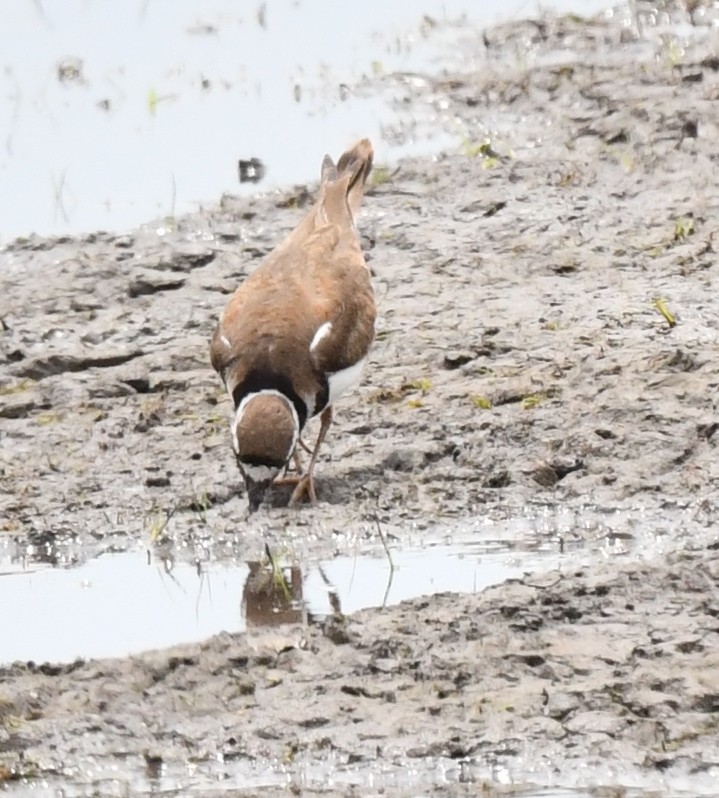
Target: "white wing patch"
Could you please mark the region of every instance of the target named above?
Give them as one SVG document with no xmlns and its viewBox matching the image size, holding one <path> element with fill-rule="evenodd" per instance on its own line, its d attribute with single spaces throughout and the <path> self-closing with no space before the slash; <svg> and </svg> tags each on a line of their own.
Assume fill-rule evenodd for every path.
<svg viewBox="0 0 719 798">
<path fill-rule="evenodd" d="M 366 359 L 365 357 L 352 366 L 346 369 L 328 375 L 329 391 L 329 399 L 328 404 L 331 404 L 347 391 L 357 386 L 360 382 Z"/>
<path fill-rule="evenodd" d="M 322 324 L 316 331 L 309 348 L 310 352 L 314 351 L 323 339 L 327 337 L 332 332 L 332 323 L 328 321 Z"/>
<path fill-rule="evenodd" d="M 231 344 L 229 340 L 225 335 L 220 335 L 220 340 L 223 345 L 228 348 L 231 348 Z"/>
</svg>

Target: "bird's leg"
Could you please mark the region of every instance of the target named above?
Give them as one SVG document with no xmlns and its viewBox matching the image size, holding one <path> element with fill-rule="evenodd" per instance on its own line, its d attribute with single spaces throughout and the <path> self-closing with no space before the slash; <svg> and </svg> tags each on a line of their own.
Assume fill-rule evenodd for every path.
<svg viewBox="0 0 719 798">
<path fill-rule="evenodd" d="M 297 446 L 296 446 L 293 453 L 292 458 L 296 472 L 300 475 L 303 471 L 302 460 L 298 450 Z"/>
<path fill-rule="evenodd" d="M 298 445 L 302 447 L 304 451 L 310 454 L 312 454 L 312 450 L 308 447 L 300 437 L 298 440 Z"/>
<path fill-rule="evenodd" d="M 297 444 L 290 459 L 286 464 L 282 473 L 276 477 L 273 484 L 280 485 L 284 485 L 291 484 L 295 485 L 301 480 L 304 469 L 303 470 L 302 460 L 298 448 L 299 444 L 302 443 L 300 439 Z M 295 473 L 290 474 L 290 460 L 291 460 Z"/>
<path fill-rule="evenodd" d="M 313 472 L 318 456 L 320 448 L 324 440 L 332 422 L 332 409 L 329 405 L 322 412 L 320 417 L 321 421 L 321 426 L 311 459 L 307 470 L 298 482 L 290 500 L 290 504 L 294 504 L 298 501 L 306 494 L 311 503 L 316 501 L 316 496 L 313 479 Z"/>
<path fill-rule="evenodd" d="M 299 446 L 311 455 L 312 451 L 300 437 L 291 456 L 292 464 L 294 467 L 295 474 L 290 474 L 290 460 L 285 464 L 284 471 L 274 480 L 274 484 L 280 485 L 293 484 L 297 484 L 301 479 L 304 471 L 301 458 L 299 451 Z"/>
</svg>

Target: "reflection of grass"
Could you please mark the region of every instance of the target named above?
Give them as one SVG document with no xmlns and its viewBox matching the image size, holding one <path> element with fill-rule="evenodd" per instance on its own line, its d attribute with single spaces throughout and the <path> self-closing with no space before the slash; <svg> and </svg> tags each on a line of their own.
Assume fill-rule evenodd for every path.
<svg viewBox="0 0 719 798">
<path fill-rule="evenodd" d="M 378 516 L 375 513 L 375 521 L 380 538 L 387 557 L 390 569 L 389 577 L 382 604 L 383 608 L 386 604 L 387 600 L 392 583 L 394 574 L 396 567 L 391 554 L 386 537 L 383 532 Z"/>
<path fill-rule="evenodd" d="M 207 523 L 207 511 L 211 506 L 211 502 L 206 491 L 203 491 L 194 498 L 191 507 L 197 514 L 201 523 L 204 525 Z"/>
<path fill-rule="evenodd" d="M 154 116 L 160 103 L 165 102 L 176 100 L 176 95 L 172 94 L 166 94 L 162 95 L 157 92 L 154 88 L 150 88 L 148 92 L 146 100 L 149 113 Z"/>
<path fill-rule="evenodd" d="M 265 553 L 271 568 L 271 582 L 273 595 L 280 594 L 284 602 L 289 605 L 292 600 L 292 595 L 291 590 L 283 571 L 282 567 L 277 563 L 270 550 L 268 545 L 265 543 Z"/>
<path fill-rule="evenodd" d="M 169 230 L 174 231 L 176 226 L 175 222 L 176 210 L 176 200 L 177 194 L 176 179 L 173 171 L 172 176 L 171 200 L 169 216 L 166 216 L 165 221 L 165 225 Z"/>
<path fill-rule="evenodd" d="M 66 174 L 64 170 L 57 178 L 53 173 L 51 176 L 53 187 L 53 195 L 55 210 L 55 217 L 61 216 L 64 222 L 68 222 L 69 218 L 65 207 L 64 198 L 66 190 Z"/>
<path fill-rule="evenodd" d="M 154 543 L 163 534 L 175 512 L 177 508 L 175 507 L 168 511 L 168 510 L 163 511 L 158 509 L 155 510 L 151 518 L 149 531 L 150 541 Z"/>
<path fill-rule="evenodd" d="M 155 89 L 153 87 L 148 91 L 147 102 L 148 109 L 151 115 L 155 115 L 157 108 L 159 98 Z"/>
</svg>

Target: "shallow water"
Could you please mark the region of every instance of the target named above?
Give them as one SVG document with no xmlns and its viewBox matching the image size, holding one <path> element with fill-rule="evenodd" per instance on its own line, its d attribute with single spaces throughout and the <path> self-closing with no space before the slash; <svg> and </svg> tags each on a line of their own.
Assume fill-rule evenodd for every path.
<svg viewBox="0 0 719 798">
<path fill-rule="evenodd" d="M 0 606 L 14 608 L 6 619 L 0 645 L 0 661 L 71 661 L 77 658 L 120 656 L 179 643 L 200 641 L 221 631 L 240 632 L 254 626 L 285 622 L 311 622 L 333 613 L 333 606 L 343 613 L 392 604 L 421 595 L 450 591 L 473 592 L 541 567 L 552 568 L 561 564 L 559 552 L 514 550 L 492 541 L 411 548 L 391 552 L 392 564 L 384 553 L 343 556 L 306 565 L 280 566 L 287 585 L 273 591 L 272 573 L 268 563 L 222 562 L 199 564 L 161 560 L 146 550 L 105 555 L 74 568 L 23 567 L 23 563 L 0 559 Z"/>
<path fill-rule="evenodd" d="M 264 590 L 271 581 L 269 567 L 236 559 L 195 564 L 165 559 L 147 549 L 105 555 L 77 567 L 50 567 L 31 558 L 39 552 L 27 551 L 24 561 L 8 542 L 0 560 L 0 601 L 7 609 L 0 646 L 0 662 L 116 655 L 200 639 L 219 631 L 249 631 L 277 619 L 296 622 L 296 630 L 333 612 L 351 613 L 365 607 L 395 604 L 406 598 L 450 590 L 474 593 L 505 579 L 554 568 L 569 573 L 599 558 L 650 557 L 696 533 L 691 524 L 693 508 L 654 513 L 638 508 L 609 512 L 587 507 L 583 512 L 528 508 L 528 516 L 504 519 L 484 518 L 432 538 L 414 538 L 405 546 L 390 545 L 391 562 L 381 547 L 294 565 L 281 565 L 286 592 Z M 610 788 L 629 798 L 669 795 L 679 798 L 715 795 L 713 776 L 612 766 L 590 761 L 565 768 L 561 761 L 549 770 L 528 753 L 512 759 L 512 766 L 475 759 L 413 758 L 402 762 L 348 761 L 329 750 L 326 759 L 290 762 L 249 760 L 216 754 L 180 764 L 176 761 L 156 767 L 136 755 L 120 760 L 90 756 L 47 778 L 13 783 L 13 794 L 31 796 L 82 795 L 220 795 L 255 789 L 357 790 L 386 791 L 423 796 L 440 787 L 448 794 L 471 795 L 473 787 L 526 798 L 588 798 Z M 534 578 L 543 584 L 548 577 L 539 572 Z"/>
<path fill-rule="evenodd" d="M 714 776 L 670 772 L 665 774 L 651 773 L 631 767 L 623 769 L 603 765 L 574 763 L 570 770 L 559 764 L 552 772 L 537 772 L 529 761 L 515 768 L 441 758 L 412 759 L 400 765 L 371 763 L 348 765 L 329 756 L 328 762 L 301 767 L 241 761 L 216 761 L 190 762 L 182 769 L 155 768 L 132 760 L 118 763 L 88 759 L 86 767 L 69 769 L 59 777 L 39 780 L 23 780 L 13 784 L 12 793 L 19 796 L 77 798 L 88 795 L 121 796 L 133 795 L 208 796 L 236 795 L 238 791 L 286 788 L 289 793 L 304 790 L 320 792 L 353 789 L 411 795 L 422 798 L 442 789 L 442 795 L 451 795 L 454 787 L 458 796 L 482 794 L 520 798 L 595 798 L 606 795 L 620 795 L 624 798 L 709 798 L 717 794 Z"/>
<path fill-rule="evenodd" d="M 244 193 L 316 179 L 322 155 L 341 152 L 353 139 L 367 135 L 375 141 L 378 163 L 393 162 L 403 155 L 429 153 L 460 144 L 462 131 L 441 133 L 430 108 L 418 109 L 414 125 L 391 109 L 395 94 L 405 94 L 410 74 L 451 68 L 468 57 L 446 43 L 457 39 L 458 26 L 480 28 L 496 21 L 537 14 L 538 8 L 593 14 L 606 4 L 600 0 L 557 0 L 540 3 L 512 0 L 472 3 L 467 0 L 421 0 L 407 14 L 406 5 L 368 0 L 360 7 L 322 1 L 270 0 L 250 5 L 214 0 L 199 5 L 191 0 L 142 0 L 112 4 L 82 0 L 44 0 L 40 2 L 5 3 L 0 31 L 0 210 L 0 243 L 21 235 L 123 230 L 158 217 L 171 217 L 217 201 L 223 192 Z M 261 184 L 238 183 L 238 159 L 259 158 L 268 169 Z M 378 85 L 379 77 L 400 73 Z"/>
<path fill-rule="evenodd" d="M 378 537 L 373 541 L 337 540 L 342 553 L 303 558 L 275 552 L 276 578 L 266 557 L 262 563 L 230 547 L 222 557 L 201 548 L 194 553 L 144 547 L 120 553 L 108 553 L 77 565 L 80 553 L 70 548 L 54 547 L 49 550 L 8 538 L 0 543 L 0 606 L 14 608 L 4 619 L 0 647 L 0 663 L 19 661 L 67 662 L 79 658 L 113 657 L 203 640 L 222 631 L 234 632 L 283 623 L 310 624 L 335 613 L 350 614 L 366 608 L 392 605 L 419 596 L 450 592 L 470 593 L 530 573 L 577 567 L 592 557 L 653 556 L 662 552 L 668 539 L 674 547 L 692 533 L 692 509 L 662 512 L 661 517 L 640 508 L 607 511 L 589 507 L 578 511 L 536 507 L 527 509 L 527 516 L 484 518 L 452 528 L 403 535 L 401 545 L 389 540 L 387 551 Z"/>
</svg>

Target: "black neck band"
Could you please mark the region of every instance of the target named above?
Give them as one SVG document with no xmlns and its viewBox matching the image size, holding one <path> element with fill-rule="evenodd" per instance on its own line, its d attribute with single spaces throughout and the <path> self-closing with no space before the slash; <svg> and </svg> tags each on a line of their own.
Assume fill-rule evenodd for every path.
<svg viewBox="0 0 719 798">
<path fill-rule="evenodd" d="M 239 407 L 240 403 L 247 395 L 268 390 L 273 390 L 279 392 L 291 402 L 297 413 L 300 430 L 302 430 L 307 420 L 307 408 L 305 403 L 294 389 L 289 379 L 275 372 L 254 370 L 249 373 L 233 390 L 232 395 L 235 410 Z"/>
</svg>

